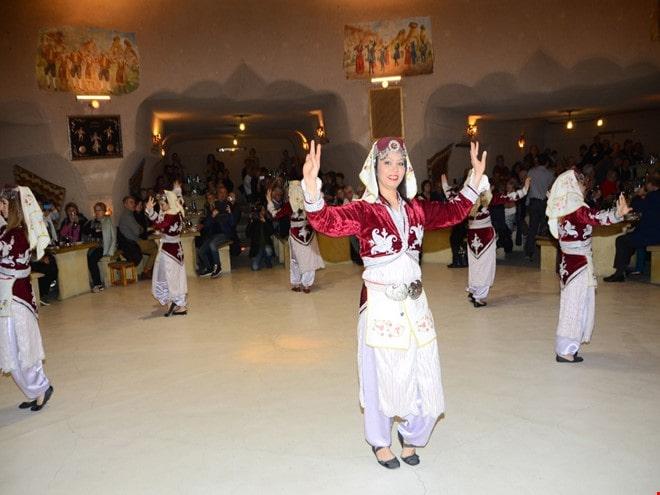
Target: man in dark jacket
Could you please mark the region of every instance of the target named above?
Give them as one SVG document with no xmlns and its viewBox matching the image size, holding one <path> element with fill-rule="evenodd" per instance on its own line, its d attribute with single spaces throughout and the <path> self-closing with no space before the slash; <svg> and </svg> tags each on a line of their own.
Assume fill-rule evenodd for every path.
<svg viewBox="0 0 660 495">
<path fill-rule="evenodd" d="M 616 238 L 616 250 L 614 263 L 615 273 L 603 280 L 607 282 L 623 282 L 625 278 L 625 272 L 632 256 L 636 249 L 660 243 L 660 190 L 660 177 L 654 176 L 648 180 L 645 186 L 646 194 L 644 198 L 635 198 L 632 203 L 634 211 L 641 214 L 641 219 L 638 226 L 631 232 Z"/>
<path fill-rule="evenodd" d="M 218 248 L 221 244 L 232 240 L 235 222 L 231 204 L 227 199 L 227 193 L 225 188 L 218 188 L 218 195 L 215 202 L 209 206 L 209 211 L 202 221 L 202 231 L 204 239 L 197 252 L 198 256 L 199 274 L 202 278 L 209 276 L 213 278 L 219 277 L 221 272 L 221 267 Z M 213 197 L 210 193 L 206 198 Z"/>
</svg>

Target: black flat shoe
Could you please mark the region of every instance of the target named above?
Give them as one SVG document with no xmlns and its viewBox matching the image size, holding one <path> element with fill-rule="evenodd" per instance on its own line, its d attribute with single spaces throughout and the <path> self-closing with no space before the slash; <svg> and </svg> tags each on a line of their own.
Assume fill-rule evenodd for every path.
<svg viewBox="0 0 660 495">
<path fill-rule="evenodd" d="M 187 315 L 187 310 L 183 310 L 185 311 L 174 312 L 173 311 L 172 316 L 180 316 Z"/>
<path fill-rule="evenodd" d="M 556 362 L 563 363 L 577 363 L 585 361 L 582 357 L 578 356 L 577 357 L 577 353 L 574 354 L 574 358 L 573 360 L 569 360 L 562 357 L 557 354 L 556 355 Z"/>
<path fill-rule="evenodd" d="M 172 302 L 168 310 L 164 315 L 164 317 L 168 317 L 172 315 L 176 306 L 176 304 Z"/>
<path fill-rule="evenodd" d="M 625 281 L 625 277 L 623 274 L 619 273 L 615 273 L 603 279 L 606 282 L 623 282 Z"/>
<path fill-rule="evenodd" d="M 467 296 L 470 302 L 474 303 L 475 301 L 474 297 L 472 293 L 468 293 L 468 296 Z"/>
<path fill-rule="evenodd" d="M 49 386 L 44 395 L 44 399 L 41 405 L 38 405 L 35 399 L 35 405 L 31 407 L 31 411 L 39 411 L 44 407 L 51 397 L 53 393 L 54 390 L 52 386 Z"/>
<path fill-rule="evenodd" d="M 20 409 L 27 409 L 32 407 L 36 405 L 36 400 L 34 400 L 30 401 L 23 402 L 17 407 Z"/>
<path fill-rule="evenodd" d="M 413 466 L 417 466 L 420 462 L 420 457 L 415 453 L 406 457 L 401 456 L 401 460 L 407 464 Z M 407 448 L 414 448 L 414 446 L 405 443 L 401 433 L 398 431 L 398 438 L 400 442 L 402 448 L 406 447 Z"/>
<path fill-rule="evenodd" d="M 487 306 L 487 302 L 483 301 L 478 301 L 475 299 L 473 299 L 473 304 L 475 308 L 478 308 Z"/>
<path fill-rule="evenodd" d="M 396 469 L 400 467 L 399 459 L 395 456 L 393 458 L 386 461 L 382 461 L 376 456 L 377 452 L 386 447 L 379 447 L 377 448 L 372 446 L 372 450 L 377 459 L 377 462 L 382 466 L 388 469 Z"/>
</svg>

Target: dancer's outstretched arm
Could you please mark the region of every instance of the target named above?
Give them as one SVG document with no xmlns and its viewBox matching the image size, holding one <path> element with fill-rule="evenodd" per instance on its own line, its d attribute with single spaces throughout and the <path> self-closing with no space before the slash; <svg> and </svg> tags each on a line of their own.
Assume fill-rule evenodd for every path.
<svg viewBox="0 0 660 495">
<path fill-rule="evenodd" d="M 481 191 L 489 187 L 487 179 L 482 182 L 486 165 L 486 161 L 487 151 L 483 152 L 481 159 L 478 158 L 479 144 L 472 141 L 470 154 L 472 166 L 472 174 L 470 182 L 463 187 L 459 194 L 446 203 L 442 203 L 433 201 L 421 202 L 425 215 L 425 229 L 432 230 L 451 226 L 460 223 L 466 218 L 477 199 Z"/>
<path fill-rule="evenodd" d="M 310 151 L 307 155 L 303 169 L 303 179 L 302 186 L 305 196 L 305 208 L 309 222 L 315 230 L 329 236 L 338 237 L 360 234 L 363 215 L 364 205 L 362 201 L 352 202 L 346 205 L 329 207 L 325 204 L 321 192 L 322 183 L 318 177 L 320 167 L 321 145 L 316 145 L 314 141 L 310 142 Z"/>
</svg>

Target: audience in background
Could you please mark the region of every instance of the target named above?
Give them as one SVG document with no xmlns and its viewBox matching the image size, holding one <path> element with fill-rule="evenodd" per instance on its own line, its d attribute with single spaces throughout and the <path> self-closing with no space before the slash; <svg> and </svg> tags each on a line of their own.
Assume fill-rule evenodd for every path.
<svg viewBox="0 0 660 495">
<path fill-rule="evenodd" d="M 64 211 L 65 211 L 65 216 L 60 227 L 59 236 L 60 241 L 66 244 L 76 243 L 81 241 L 81 228 L 87 221 L 86 217 L 79 212 L 78 206 L 74 203 L 71 202 L 66 204 Z"/>
</svg>

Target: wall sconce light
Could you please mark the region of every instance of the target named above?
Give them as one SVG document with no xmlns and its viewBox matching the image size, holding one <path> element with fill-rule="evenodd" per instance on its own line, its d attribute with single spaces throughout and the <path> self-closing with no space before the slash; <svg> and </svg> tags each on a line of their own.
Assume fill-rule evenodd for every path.
<svg viewBox="0 0 660 495">
<path fill-rule="evenodd" d="M 246 129 L 246 124 L 244 121 L 245 117 L 249 116 L 246 114 L 238 114 L 234 116 L 239 119 L 239 121 L 238 128 L 240 132 L 244 132 Z"/>
<path fill-rule="evenodd" d="M 391 76 L 387 77 L 377 77 L 371 78 L 371 82 L 375 84 L 379 84 L 380 83 L 383 88 L 387 88 L 388 87 L 390 83 L 397 83 L 401 81 L 401 76 Z"/>
<path fill-rule="evenodd" d="M 77 101 L 81 102 L 88 103 L 91 108 L 96 109 L 100 108 L 100 101 L 108 101 L 111 99 L 110 95 L 76 95 Z"/>
<path fill-rule="evenodd" d="M 474 124 L 468 124 L 466 127 L 466 133 L 470 138 L 474 138 L 476 135 L 478 131 L 478 127 L 475 122 Z"/>
<path fill-rule="evenodd" d="M 315 130 L 314 135 L 315 133 L 315 138 L 319 144 L 327 144 L 329 141 L 325 128 L 321 125 L 319 125 Z"/>
<path fill-rule="evenodd" d="M 522 133 L 518 139 L 517 144 L 520 149 L 524 149 L 526 142 L 525 135 L 523 134 Z"/>
<path fill-rule="evenodd" d="M 160 152 L 162 157 L 165 157 L 166 153 L 166 152 L 165 148 L 161 148 L 161 152 Z"/>
<path fill-rule="evenodd" d="M 572 119 L 571 120 L 571 115 L 572 111 L 570 110 L 567 111 L 568 115 L 568 119 L 566 123 L 566 129 L 571 130 L 574 128 L 574 123 Z"/>
<path fill-rule="evenodd" d="M 238 140 L 236 136 L 235 135 L 232 141 L 233 146 L 238 146 Z"/>
<path fill-rule="evenodd" d="M 597 127 L 602 127 L 604 124 L 604 120 L 603 118 L 599 118 L 596 122 Z"/>
</svg>

